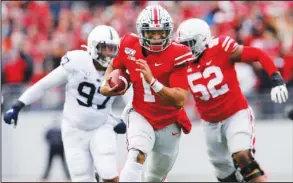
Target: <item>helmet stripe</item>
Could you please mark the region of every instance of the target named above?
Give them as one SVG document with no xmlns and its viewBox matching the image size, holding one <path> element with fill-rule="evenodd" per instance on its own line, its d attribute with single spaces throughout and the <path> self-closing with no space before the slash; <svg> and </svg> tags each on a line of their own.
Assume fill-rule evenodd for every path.
<svg viewBox="0 0 293 183">
<path fill-rule="evenodd" d="M 158 9 L 156 5 L 153 10 L 154 17 L 153 21 L 154 19 L 154 24 L 158 24 Z"/>
<path fill-rule="evenodd" d="M 110 34 L 110 40 L 113 40 L 113 36 L 110 26 L 108 26 Z"/>
</svg>

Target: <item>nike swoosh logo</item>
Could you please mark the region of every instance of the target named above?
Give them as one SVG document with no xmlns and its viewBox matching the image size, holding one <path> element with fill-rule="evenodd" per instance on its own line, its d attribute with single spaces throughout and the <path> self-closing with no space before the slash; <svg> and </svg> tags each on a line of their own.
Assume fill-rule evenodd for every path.
<svg viewBox="0 0 293 183">
<path fill-rule="evenodd" d="M 181 132 L 176 133 L 172 132 L 172 136 L 174 136 L 180 133 Z"/>
<path fill-rule="evenodd" d="M 210 65 L 212 61 L 210 61 L 206 63 L 206 65 Z"/>
<path fill-rule="evenodd" d="M 155 63 L 155 65 L 156 67 L 162 65 L 162 63 Z"/>
</svg>

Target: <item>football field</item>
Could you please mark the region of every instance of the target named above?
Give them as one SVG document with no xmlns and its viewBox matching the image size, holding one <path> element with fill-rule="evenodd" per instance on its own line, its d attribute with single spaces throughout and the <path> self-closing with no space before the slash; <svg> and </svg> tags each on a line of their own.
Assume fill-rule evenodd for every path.
<svg viewBox="0 0 293 183">
<path fill-rule="evenodd" d="M 47 151 L 48 150 L 44 135 L 51 122 L 60 112 L 30 112 L 20 114 L 19 126 L 14 129 L 2 123 L 2 181 L 39 181 L 46 165 Z M 269 176 L 269 181 L 293 181 L 292 171 L 293 171 L 292 165 L 293 127 L 293 123 L 287 120 L 276 120 L 274 121 L 256 121 L 256 134 L 257 138 L 256 145 L 257 149 L 256 153 L 256 157 Z M 168 176 L 168 181 L 216 181 L 213 172 L 213 168 L 209 162 L 207 157 L 205 144 L 201 127 L 198 122 L 195 122 L 191 134 L 187 135 L 183 135 L 181 142 L 179 156 L 172 170 Z M 50 177 L 52 181 L 60 181 L 64 180 L 64 175 L 61 164 L 58 158 L 53 161 L 53 165 Z M 120 167 L 124 164 L 126 156 L 125 139 L 125 135 L 118 135 L 118 143 L 119 151 L 118 155 Z"/>
</svg>

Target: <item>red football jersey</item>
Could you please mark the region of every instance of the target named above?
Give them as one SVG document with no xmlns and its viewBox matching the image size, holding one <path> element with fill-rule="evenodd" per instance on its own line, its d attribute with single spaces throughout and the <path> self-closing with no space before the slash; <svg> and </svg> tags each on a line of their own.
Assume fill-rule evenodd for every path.
<svg viewBox="0 0 293 183">
<path fill-rule="evenodd" d="M 185 81 L 187 83 L 196 103 L 196 106 L 200 115 L 203 120 L 211 122 L 219 122 L 231 116 L 240 110 L 248 107 L 247 101 L 241 91 L 234 66 L 234 64 L 230 61 L 229 56 L 239 45 L 235 40 L 227 36 L 220 36 L 220 37 L 213 39 L 209 46 L 205 51 L 198 63 L 191 63 L 186 70 L 187 74 L 187 77 Z"/>
<path fill-rule="evenodd" d="M 179 110 L 168 104 L 152 90 L 149 84 L 145 80 L 140 72 L 135 70 L 135 69 L 139 67 L 135 60 L 141 59 L 146 60 L 151 70 L 154 77 L 166 87 L 182 87 L 187 90 L 186 84 L 182 86 L 182 79 L 185 76 L 181 73 L 186 70 L 180 69 L 176 69 L 176 65 L 180 65 L 185 62 L 189 61 L 193 59 L 192 53 L 189 47 L 177 43 L 172 41 L 171 45 L 162 52 L 154 53 L 149 52 L 147 57 L 143 56 L 142 47 L 139 42 L 139 37 L 134 34 L 127 34 L 121 38 L 118 55 L 113 60 L 112 64 L 114 68 L 127 69 L 130 75 L 130 79 L 133 85 L 133 90 L 134 92 L 132 104 L 134 109 L 139 113 L 156 129 L 161 129 L 175 122 L 179 122 L 187 134 L 191 128 L 191 124 L 186 114 L 184 109 Z"/>
</svg>

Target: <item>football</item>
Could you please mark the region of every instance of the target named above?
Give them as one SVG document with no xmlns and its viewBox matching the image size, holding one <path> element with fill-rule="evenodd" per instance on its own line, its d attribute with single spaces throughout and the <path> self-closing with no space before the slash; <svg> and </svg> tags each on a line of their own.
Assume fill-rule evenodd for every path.
<svg viewBox="0 0 293 183">
<path fill-rule="evenodd" d="M 112 71 L 109 76 L 111 79 L 110 78 L 109 83 L 110 87 L 115 87 L 113 86 L 118 85 L 118 88 L 114 91 L 123 91 L 123 90 L 128 88 L 130 80 L 130 78 L 129 74 L 125 73 L 127 72 L 121 69 L 116 69 Z"/>
</svg>

